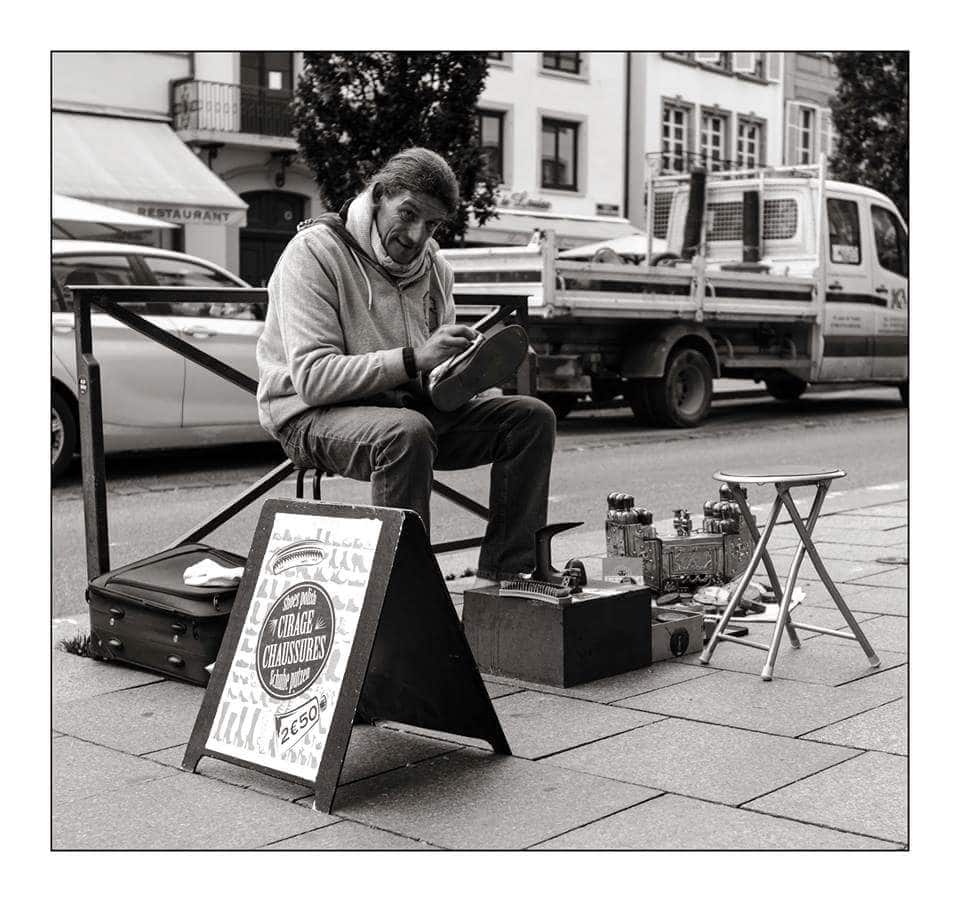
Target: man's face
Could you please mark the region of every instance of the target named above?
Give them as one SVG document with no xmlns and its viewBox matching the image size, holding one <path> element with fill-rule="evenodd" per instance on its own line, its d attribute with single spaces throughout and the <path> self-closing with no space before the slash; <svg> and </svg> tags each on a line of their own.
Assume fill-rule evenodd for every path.
<svg viewBox="0 0 960 902">
<path fill-rule="evenodd" d="M 377 228 L 384 248 L 395 263 L 409 264 L 419 255 L 440 224 L 447 219 L 445 208 L 435 199 L 425 194 L 403 191 L 388 198 L 377 185 L 374 190 L 375 215 Z"/>
</svg>

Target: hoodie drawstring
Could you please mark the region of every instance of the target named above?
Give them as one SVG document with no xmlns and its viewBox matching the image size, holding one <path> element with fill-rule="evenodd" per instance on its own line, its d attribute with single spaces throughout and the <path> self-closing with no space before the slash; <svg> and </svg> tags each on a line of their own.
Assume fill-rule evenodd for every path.
<svg viewBox="0 0 960 902">
<path fill-rule="evenodd" d="M 366 274 L 365 269 L 361 262 L 359 257 L 353 249 L 348 246 L 348 249 L 353 257 L 363 277 L 366 284 L 368 295 L 368 310 L 372 310 L 372 287 L 369 279 Z"/>
</svg>

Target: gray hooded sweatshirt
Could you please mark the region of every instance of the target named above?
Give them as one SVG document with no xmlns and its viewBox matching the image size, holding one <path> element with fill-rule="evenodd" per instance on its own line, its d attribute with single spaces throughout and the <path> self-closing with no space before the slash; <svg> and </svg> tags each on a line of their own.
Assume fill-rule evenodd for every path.
<svg viewBox="0 0 960 902">
<path fill-rule="evenodd" d="M 405 406 L 424 392 L 418 380 L 411 381 L 404 366 L 402 348 L 422 346 L 439 326 L 455 322 L 452 267 L 437 254 L 438 245 L 430 238 L 425 253 L 425 264 L 409 281 L 398 281 L 373 258 L 369 238 L 347 235 L 341 221 L 332 213 L 296 233 L 284 251 L 268 283 L 269 304 L 264 328 L 256 346 L 260 380 L 257 395 L 260 423 L 274 438 L 285 424 L 310 408 L 353 403 Z"/>
</svg>

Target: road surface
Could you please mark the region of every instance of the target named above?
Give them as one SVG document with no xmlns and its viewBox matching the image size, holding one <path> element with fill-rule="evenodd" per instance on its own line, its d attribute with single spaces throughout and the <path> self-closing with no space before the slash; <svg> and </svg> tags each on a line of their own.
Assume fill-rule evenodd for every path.
<svg viewBox="0 0 960 902">
<path fill-rule="evenodd" d="M 663 430 L 635 427 L 627 410 L 579 411 L 560 424 L 552 471 L 549 520 L 584 521 L 581 532 L 602 530 L 608 492 L 623 491 L 633 494 L 638 505 L 653 510 L 658 521 L 669 518 L 675 507 L 686 507 L 696 516 L 706 498 L 715 498 L 717 486 L 710 474 L 725 466 L 764 466 L 799 462 L 846 469 L 849 477 L 833 485 L 838 491 L 904 481 L 907 477 L 907 414 L 895 389 L 873 389 L 810 395 L 793 404 L 782 404 L 763 397 L 716 402 L 706 423 L 694 430 Z M 205 451 L 111 457 L 107 463 L 110 550 L 112 567 L 156 552 L 244 490 L 261 475 L 283 459 L 278 446 L 261 445 Z M 70 616 L 84 610 L 85 562 L 80 467 L 76 465 L 53 489 L 52 617 Z M 434 498 L 433 542 L 466 537 L 482 533 L 482 522 L 442 499 Z M 247 551 L 260 506 L 256 504 L 208 538 L 207 542 L 242 553 Z M 486 504 L 489 467 L 440 475 L 443 481 Z M 338 478 L 323 480 L 325 501 L 369 504 L 368 485 Z M 268 497 L 293 497 L 292 480 L 277 487 Z"/>
</svg>

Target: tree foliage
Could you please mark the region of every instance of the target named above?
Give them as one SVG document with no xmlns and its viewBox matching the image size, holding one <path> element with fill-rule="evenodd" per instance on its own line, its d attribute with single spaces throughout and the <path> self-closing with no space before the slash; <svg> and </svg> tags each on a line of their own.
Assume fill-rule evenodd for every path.
<svg viewBox="0 0 960 902">
<path fill-rule="evenodd" d="M 892 199 L 904 217 L 908 218 L 908 144 L 909 140 L 908 57 L 907 52 L 838 52 L 833 55 L 840 81 L 835 97 L 831 100 L 832 116 L 837 137 L 836 150 L 830 161 L 832 173 L 838 178 L 874 188 Z"/>
<path fill-rule="evenodd" d="M 476 128 L 475 105 L 485 83 L 488 67 L 485 53 L 442 52 L 426 53 L 384 51 L 357 53 L 304 53 L 304 71 L 299 79 L 294 102 L 294 131 L 303 157 L 313 172 L 326 208 L 334 210 L 361 191 L 365 183 L 394 153 L 412 146 L 425 146 L 446 158 L 460 181 L 461 204 L 454 221 L 436 235 L 442 244 L 464 236 L 471 211 L 481 226 L 494 212 L 496 181 L 488 178 Z"/>
</svg>

